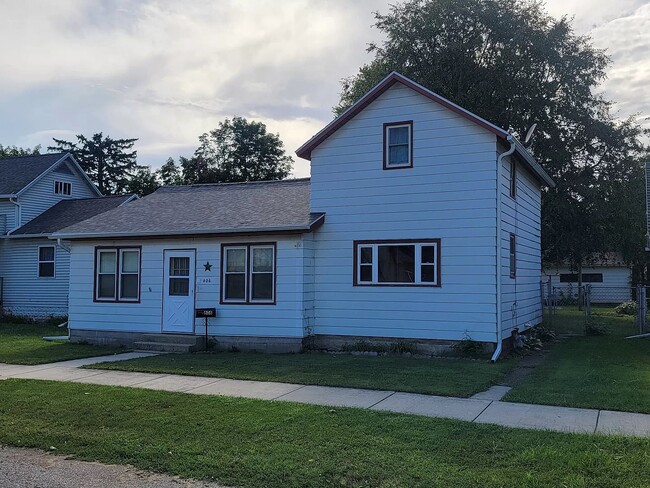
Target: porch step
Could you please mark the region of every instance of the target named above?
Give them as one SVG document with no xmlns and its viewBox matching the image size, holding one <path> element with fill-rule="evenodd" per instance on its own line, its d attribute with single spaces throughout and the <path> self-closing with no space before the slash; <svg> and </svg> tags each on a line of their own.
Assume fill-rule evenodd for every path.
<svg viewBox="0 0 650 488">
<path fill-rule="evenodd" d="M 142 340 L 134 343 L 135 350 L 180 353 L 186 353 L 204 350 L 204 338 L 199 336 L 187 335 L 151 334 L 147 334 L 142 336 Z"/>
</svg>

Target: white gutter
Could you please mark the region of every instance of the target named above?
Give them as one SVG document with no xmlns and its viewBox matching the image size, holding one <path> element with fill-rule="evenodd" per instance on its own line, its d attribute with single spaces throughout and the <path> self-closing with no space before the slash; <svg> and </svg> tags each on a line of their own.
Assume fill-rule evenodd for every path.
<svg viewBox="0 0 650 488">
<path fill-rule="evenodd" d="M 502 163 L 504 158 L 513 154 L 516 148 L 515 138 L 510 134 L 507 139 L 510 143 L 510 148 L 506 151 L 500 154 L 497 160 L 497 221 L 496 264 L 496 287 L 497 343 L 494 353 L 491 358 L 491 362 L 496 362 L 500 357 L 502 350 L 502 298 L 501 294 L 502 282 L 501 264 L 502 258 L 501 254 L 502 226 Z"/>
<path fill-rule="evenodd" d="M 48 238 L 53 239 L 90 239 L 103 238 L 108 239 L 119 238 L 142 237 L 159 237 L 163 238 L 169 236 L 182 236 L 233 234 L 247 234 L 262 233 L 311 231 L 314 225 L 325 218 L 325 215 L 321 215 L 307 226 L 303 225 L 270 227 L 242 228 L 216 229 L 188 230 L 174 231 L 147 231 L 98 233 L 100 232 L 78 233 L 54 233 Z"/>
<path fill-rule="evenodd" d="M 21 227 L 22 217 L 22 208 L 20 203 L 18 203 L 18 198 L 15 196 L 9 198 L 9 201 L 15 205 L 16 205 L 15 220 L 15 224 L 13 228 L 9 231 L 8 230 L 7 235 L 11 234 L 13 232 L 19 228 Z"/>
</svg>

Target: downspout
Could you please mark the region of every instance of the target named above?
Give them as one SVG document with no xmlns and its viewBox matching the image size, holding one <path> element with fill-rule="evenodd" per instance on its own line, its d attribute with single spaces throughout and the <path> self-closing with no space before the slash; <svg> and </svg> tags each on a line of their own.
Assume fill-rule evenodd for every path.
<svg viewBox="0 0 650 488">
<path fill-rule="evenodd" d="M 64 250 L 69 253 L 71 252 L 71 249 L 65 246 L 62 241 L 62 238 L 57 238 L 56 241 L 58 246 L 62 248 Z"/>
<path fill-rule="evenodd" d="M 15 231 L 16 230 L 21 227 L 22 217 L 22 208 L 20 203 L 18 203 L 18 198 L 16 197 L 10 197 L 9 200 L 11 204 L 12 202 L 15 206 L 16 204 L 15 220 L 15 224 L 13 228 L 11 230 L 7 232 L 8 235 Z"/>
<path fill-rule="evenodd" d="M 493 363 L 499 359 L 502 351 L 502 297 L 501 293 L 502 283 L 501 263 L 502 257 L 501 253 L 502 227 L 502 164 L 504 158 L 513 154 L 516 148 L 514 139 L 512 135 L 508 135 L 507 139 L 510 144 L 510 148 L 506 151 L 500 154 L 497 160 L 497 217 L 496 262 L 496 288 L 497 342 L 495 350 L 491 358 Z"/>
</svg>

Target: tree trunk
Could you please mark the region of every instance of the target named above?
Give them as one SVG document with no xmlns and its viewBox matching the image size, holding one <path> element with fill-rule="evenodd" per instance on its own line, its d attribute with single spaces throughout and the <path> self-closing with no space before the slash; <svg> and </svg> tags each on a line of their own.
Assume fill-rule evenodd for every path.
<svg viewBox="0 0 650 488">
<path fill-rule="evenodd" d="M 583 310 L 584 294 L 583 288 L 582 273 L 582 263 L 580 262 L 577 267 L 578 279 L 578 308 L 581 312 Z"/>
</svg>

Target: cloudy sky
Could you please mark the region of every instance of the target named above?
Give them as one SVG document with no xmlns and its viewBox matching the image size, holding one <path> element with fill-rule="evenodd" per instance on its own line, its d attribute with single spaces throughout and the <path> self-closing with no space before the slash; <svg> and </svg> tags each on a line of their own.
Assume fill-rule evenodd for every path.
<svg viewBox="0 0 650 488">
<path fill-rule="evenodd" d="M 191 155 L 197 144 L 197 136 L 215 127 L 225 117 L 239 115 L 265 122 L 271 131 L 279 133 L 290 154 L 332 118 L 332 107 L 337 103 L 341 78 L 354 74 L 362 63 L 370 60 L 364 48 L 369 41 L 379 40 L 379 34 L 372 27 L 374 10 L 387 11 L 388 0 L 241 0 L 237 1 L 137 0 L 0 0 L 0 145 L 47 146 L 52 137 L 72 139 L 76 133 L 90 134 L 101 131 L 114 137 L 138 137 L 139 163 L 159 167 L 168 156 Z M 650 116 L 650 0 L 548 0 L 547 7 L 551 15 L 574 15 L 576 31 L 590 34 L 596 46 L 607 49 L 614 62 L 604 89 L 622 117 L 631 114 Z M 309 175 L 308 162 L 296 158 L 295 176 Z"/>
</svg>

